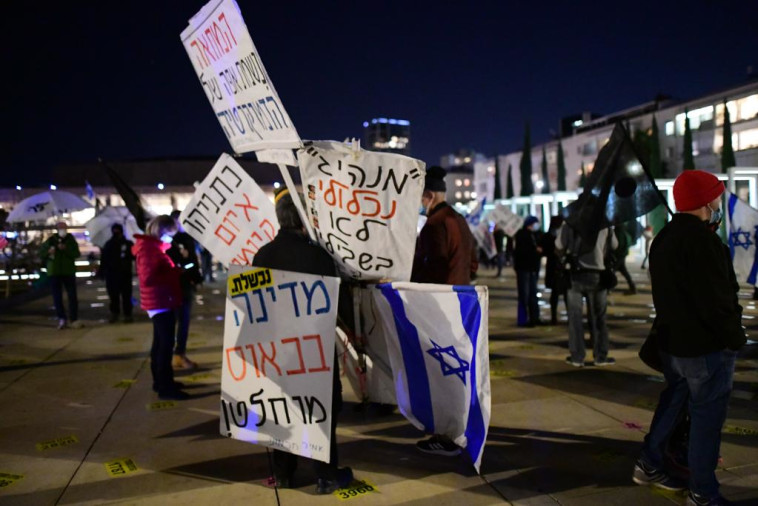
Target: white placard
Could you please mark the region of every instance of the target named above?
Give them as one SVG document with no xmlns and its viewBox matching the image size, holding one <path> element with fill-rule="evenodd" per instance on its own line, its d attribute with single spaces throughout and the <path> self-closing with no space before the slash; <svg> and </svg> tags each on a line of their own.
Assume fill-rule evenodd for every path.
<svg viewBox="0 0 758 506">
<path fill-rule="evenodd" d="M 309 221 L 319 242 L 337 261 L 343 273 L 354 279 L 367 280 L 387 279 L 396 280 L 410 280 L 415 245 L 418 211 L 424 184 L 425 164 L 418 160 L 400 155 L 367 151 L 357 148 L 352 145 L 333 141 L 315 141 L 297 152 Z"/>
<path fill-rule="evenodd" d="M 275 237 L 279 229 L 274 206 L 262 190 L 237 162 L 229 154 L 222 154 L 208 175 L 197 188 L 190 202 L 181 213 L 180 220 L 185 230 L 217 259 L 225 265 L 249 265 L 260 247 L 269 242 Z"/>
<path fill-rule="evenodd" d="M 331 414 L 336 320 L 339 278 L 252 267 L 231 266 L 229 272 L 224 333 L 220 430 L 222 435 L 326 462 L 330 459 Z"/>
<path fill-rule="evenodd" d="M 207 4 L 189 21 L 189 25 L 181 34 L 181 40 L 216 116 L 224 132 L 236 153 L 243 153 L 262 149 L 287 148 L 298 148 L 302 143 L 268 76 L 242 17 L 237 3 L 233 0 L 213 0 Z"/>
<path fill-rule="evenodd" d="M 514 213 L 508 208 L 498 203 L 495 208 L 486 215 L 485 219 L 493 222 L 501 228 L 508 236 L 513 237 L 516 233 L 523 225 L 524 219 L 520 216 Z"/>
</svg>

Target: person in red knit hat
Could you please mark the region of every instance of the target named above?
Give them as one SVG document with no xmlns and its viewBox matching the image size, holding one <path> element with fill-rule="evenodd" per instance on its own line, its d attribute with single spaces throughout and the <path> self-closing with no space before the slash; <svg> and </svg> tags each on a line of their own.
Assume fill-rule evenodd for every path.
<svg viewBox="0 0 758 506">
<path fill-rule="evenodd" d="M 715 472 L 719 455 L 720 435 L 726 416 L 734 371 L 736 352 L 747 341 L 741 323 L 742 309 L 737 300 L 738 285 L 728 252 L 715 232 L 722 218 L 721 201 L 724 185 L 713 175 L 705 171 L 689 170 L 679 175 L 673 187 L 675 204 L 678 212 L 652 242 L 649 263 L 653 299 L 657 315 L 655 326 L 657 331 L 659 351 L 667 384 L 662 393 L 640 455 L 633 472 L 633 481 L 641 485 L 651 485 L 670 490 L 680 490 L 688 487 L 669 476 L 664 465 L 664 454 L 667 442 L 676 426 L 682 410 L 688 407 L 691 420 L 687 460 L 690 469 L 687 504 L 692 505 L 730 504 L 720 494 Z"/>
</svg>

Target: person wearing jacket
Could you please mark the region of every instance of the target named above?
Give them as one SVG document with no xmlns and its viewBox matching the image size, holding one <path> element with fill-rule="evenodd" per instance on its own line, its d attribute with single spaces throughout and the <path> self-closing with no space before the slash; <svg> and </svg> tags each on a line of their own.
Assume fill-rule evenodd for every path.
<svg viewBox="0 0 758 506">
<path fill-rule="evenodd" d="M 688 453 L 689 475 L 688 505 L 728 504 L 719 493 L 719 484 L 715 474 L 719 453 L 721 431 L 726 418 L 734 371 L 736 352 L 747 341 L 741 322 L 742 310 L 737 297 L 738 288 L 731 263 L 715 230 L 722 217 L 721 201 L 724 185 L 713 175 L 705 171 L 687 170 L 678 176 L 673 187 L 674 200 L 678 212 L 656 237 L 651 247 L 649 263 L 659 351 L 667 384 L 662 393 L 640 455 L 633 470 L 633 482 L 642 485 L 651 485 L 672 490 L 684 489 L 685 485 L 671 478 L 663 468 L 664 448 L 677 424 L 682 409 L 688 404 L 691 422 Z"/>
<path fill-rule="evenodd" d="M 182 385 L 174 380 L 172 365 L 172 355 L 174 346 L 176 321 L 175 310 L 182 305 L 181 280 L 181 268 L 176 266 L 165 252 L 169 249 L 173 236 L 178 231 L 174 219 L 166 215 L 161 215 L 151 220 L 147 225 L 145 235 L 139 234 L 135 235 L 136 243 L 133 248 L 139 280 L 141 307 L 146 310 L 153 324 L 153 341 L 151 349 L 151 369 L 153 380 L 153 390 L 158 393 L 159 398 L 165 400 L 183 400 L 189 398 L 188 394 L 181 390 Z"/>
<path fill-rule="evenodd" d="M 62 221 L 56 224 L 57 233 L 51 236 L 42 243 L 40 250 L 40 257 L 43 264 L 46 268 L 51 287 L 54 304 L 58 321 L 58 329 L 61 330 L 68 327 L 78 328 L 82 326 L 78 319 L 78 300 L 77 296 L 75 260 L 80 256 L 80 251 L 75 238 L 68 232 L 66 223 Z M 64 287 L 67 293 L 70 319 L 67 318 L 62 294 Z"/>
<path fill-rule="evenodd" d="M 110 301 L 110 323 L 118 322 L 120 308 L 123 308 L 124 322 L 132 323 L 132 265 L 134 258 L 132 251 L 133 243 L 124 236 L 123 225 L 116 223 L 111 226 L 112 236 L 104 245 L 101 257 L 101 270 L 105 278 L 106 288 Z"/>
<path fill-rule="evenodd" d="M 260 248 L 253 258 L 252 266 L 327 276 L 337 276 L 337 270 L 333 259 L 324 249 L 310 241 L 288 189 L 282 188 L 275 195 L 275 211 L 281 228 L 273 240 Z M 333 370 L 330 463 L 313 460 L 317 479 L 316 494 L 327 494 L 350 483 L 354 477 L 350 467 L 339 468 L 336 432 L 338 414 L 342 406 L 342 389 L 340 380 L 339 367 L 335 349 L 335 357 Z M 280 488 L 292 488 L 298 458 L 295 454 L 279 450 L 273 450 L 274 485 Z"/>
<path fill-rule="evenodd" d="M 531 327 L 541 324 L 537 296 L 537 283 L 540 266 L 540 260 L 542 252 L 542 247 L 538 245 L 536 233 L 539 229 L 539 220 L 533 216 L 527 216 L 522 227 L 515 235 L 514 240 L 515 244 L 514 253 L 514 267 L 517 277 L 518 308 L 517 315 L 517 324 L 521 327 Z"/>
</svg>

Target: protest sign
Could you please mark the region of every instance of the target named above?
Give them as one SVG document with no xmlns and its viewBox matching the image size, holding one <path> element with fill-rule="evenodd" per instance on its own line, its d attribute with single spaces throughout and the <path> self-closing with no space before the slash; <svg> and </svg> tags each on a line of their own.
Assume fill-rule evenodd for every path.
<svg viewBox="0 0 758 506">
<path fill-rule="evenodd" d="M 239 153 L 265 149 L 290 149 L 299 147 L 302 143 L 272 84 L 241 15 L 239 7 L 234 0 L 213 0 L 207 4 L 189 21 L 189 25 L 181 34 L 181 39 L 195 71 L 226 136 L 235 151 Z"/>
<path fill-rule="evenodd" d="M 513 237 L 516 233 L 523 225 L 524 219 L 520 216 L 514 213 L 508 208 L 499 204 L 497 204 L 494 209 L 489 212 L 486 216 L 485 219 L 493 222 L 501 228 L 508 236 Z"/>
<path fill-rule="evenodd" d="M 276 236 L 279 227 L 274 205 L 255 182 L 229 154 L 222 154 L 206 178 L 197 188 L 190 202 L 179 216 L 184 229 L 216 258 L 225 265 L 248 265 L 257 251 Z"/>
<path fill-rule="evenodd" d="M 337 261 L 340 268 L 347 276 L 362 280 L 382 279 L 409 280 L 415 247 L 417 217 L 424 182 L 425 166 L 423 162 L 402 155 L 365 151 L 348 144 L 331 141 L 311 142 L 297 153 L 309 221 L 319 242 Z"/>
<path fill-rule="evenodd" d="M 220 431 L 222 435 L 326 462 L 330 459 L 331 416 L 336 318 L 339 278 L 261 268 L 232 266 L 229 271 L 224 332 L 224 350 L 222 360 L 222 389 Z"/>
</svg>

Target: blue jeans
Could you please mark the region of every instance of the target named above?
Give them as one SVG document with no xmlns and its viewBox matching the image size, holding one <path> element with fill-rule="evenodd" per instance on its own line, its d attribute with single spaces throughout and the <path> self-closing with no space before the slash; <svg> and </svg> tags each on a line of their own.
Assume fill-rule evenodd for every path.
<svg viewBox="0 0 758 506">
<path fill-rule="evenodd" d="M 74 275 L 51 275 L 49 277 L 56 314 L 59 320 L 66 320 L 66 309 L 63 300 L 63 287 L 67 292 L 70 314 L 70 321 L 76 321 L 78 318 L 78 301 L 77 294 L 76 279 Z"/>
<path fill-rule="evenodd" d="M 521 326 L 529 324 L 535 324 L 539 322 L 539 309 L 537 297 L 537 272 L 516 270 L 517 278 L 518 308 L 517 324 Z"/>
<path fill-rule="evenodd" d="M 736 353 L 729 350 L 724 350 L 697 357 L 675 357 L 660 351 L 667 385 L 661 394 L 649 432 L 645 439 L 641 457 L 644 462 L 657 469 L 663 469 L 665 445 L 677 423 L 679 413 L 689 398 L 689 411 L 691 420 L 688 457 L 690 470 L 689 487 L 692 492 L 710 498 L 716 497 L 719 493 L 719 484 L 715 475 L 718 459 L 722 428 L 725 421 L 734 372 Z"/>
<path fill-rule="evenodd" d="M 573 362 L 584 362 L 586 355 L 584 336 L 583 307 L 583 300 L 586 296 L 588 307 L 588 318 L 591 335 L 594 341 L 593 353 L 595 361 L 607 359 L 609 347 L 609 337 L 606 323 L 607 291 L 599 286 L 600 276 L 599 272 L 572 272 L 571 277 L 571 287 L 567 292 L 567 309 L 569 325 L 569 348 Z"/>
</svg>

